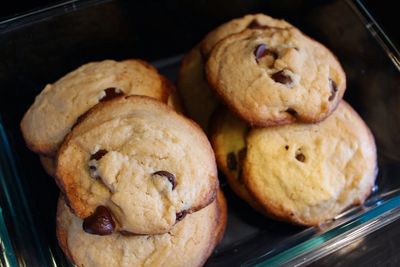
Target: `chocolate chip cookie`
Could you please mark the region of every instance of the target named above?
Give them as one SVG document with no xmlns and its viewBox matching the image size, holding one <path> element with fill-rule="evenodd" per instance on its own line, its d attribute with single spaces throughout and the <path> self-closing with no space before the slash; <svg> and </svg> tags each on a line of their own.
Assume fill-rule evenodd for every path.
<svg viewBox="0 0 400 267">
<path fill-rule="evenodd" d="M 332 53 L 322 45 L 306 36 L 294 27 L 284 29 L 273 27 L 262 29 L 247 29 L 239 33 L 233 34 L 220 41 L 212 50 L 206 66 L 206 76 L 211 86 L 230 109 L 249 124 L 262 127 L 276 125 L 289 124 L 297 121 L 302 122 L 313 123 L 323 120 L 336 108 L 342 97 L 346 88 L 346 82 L 345 75 L 340 64 Z"/>
<path fill-rule="evenodd" d="M 377 169 L 376 146 L 371 132 L 355 111 L 346 103 L 342 101 L 334 112 L 325 120 L 316 124 L 295 124 L 278 127 L 260 128 L 252 128 L 247 137 L 247 151 L 243 166 L 243 176 L 244 182 L 250 193 L 267 211 L 279 219 L 302 225 L 316 225 L 326 220 L 334 217 L 349 206 L 363 203 L 373 188 Z"/>
<path fill-rule="evenodd" d="M 182 62 L 178 77 L 178 87 L 188 115 L 196 121 L 204 130 L 208 129 L 210 117 L 217 107 L 219 103 L 214 93 L 209 86 L 205 78 L 204 69 L 204 63 L 210 52 L 217 42 L 223 39 L 231 34 L 240 32 L 247 28 L 254 29 L 260 29 L 273 27 L 282 28 L 293 27 L 284 20 L 279 20 L 263 14 L 255 14 L 253 15 L 247 15 L 241 18 L 235 19 L 221 25 L 206 35 L 203 40 L 186 54 Z"/>
<path fill-rule="evenodd" d="M 106 236 L 99 236 L 86 233 L 82 228 L 83 221 L 72 213 L 66 205 L 61 197 L 58 204 L 57 221 L 57 235 L 60 246 L 64 252 L 72 262 L 78 266 L 83 266 L 87 267 L 94 266 L 98 267 L 107 266 L 202 266 L 210 255 L 224 232 L 226 221 L 226 206 L 225 199 L 220 191 L 216 200 L 204 209 L 195 213 L 188 215 L 186 219 L 176 224 L 168 233 L 160 235 L 129 235 L 117 233 Z"/>
<path fill-rule="evenodd" d="M 140 234 L 159 234 L 168 232 L 177 221 L 184 219 L 185 215 L 201 209 L 213 201 L 218 187 L 217 171 L 213 151 L 205 135 L 196 124 L 180 115 L 165 104 L 145 96 L 127 96 L 100 103 L 88 112 L 72 130 L 64 140 L 57 155 L 56 177 L 63 193 L 74 212 L 81 218 L 88 218 L 97 212 L 98 207 L 102 206 L 106 207 L 115 223 L 115 230 Z"/>
<path fill-rule="evenodd" d="M 155 68 L 141 60 L 127 60 L 119 62 L 111 60 L 100 61 L 86 64 L 73 71 L 60 79 L 53 84 L 48 84 L 36 98 L 35 101 L 24 116 L 21 122 L 21 129 L 25 140 L 29 148 L 38 153 L 49 156 L 54 156 L 58 147 L 67 133 L 68 133 L 79 117 L 96 104 L 120 95 L 145 95 L 166 102 L 170 93 L 169 86 Z"/>
</svg>

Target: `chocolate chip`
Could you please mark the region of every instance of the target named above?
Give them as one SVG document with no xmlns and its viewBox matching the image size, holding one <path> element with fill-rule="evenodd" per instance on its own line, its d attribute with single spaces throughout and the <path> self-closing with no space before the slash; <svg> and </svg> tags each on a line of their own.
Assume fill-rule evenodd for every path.
<svg viewBox="0 0 400 267">
<path fill-rule="evenodd" d="M 331 94 L 328 99 L 330 101 L 331 101 L 335 98 L 337 91 L 338 91 L 336 82 L 331 79 L 329 79 L 329 85 L 331 89 Z"/>
<path fill-rule="evenodd" d="M 118 233 L 124 236 L 131 236 L 136 235 L 132 233 L 124 230 L 121 231 L 118 232 Z"/>
<path fill-rule="evenodd" d="M 295 157 L 298 161 L 302 162 L 306 161 L 304 160 L 306 159 L 304 154 L 300 152 L 297 152 Z"/>
<path fill-rule="evenodd" d="M 227 165 L 228 169 L 232 170 L 236 170 L 237 168 L 237 162 L 236 157 L 234 152 L 230 152 L 229 154 L 228 152 L 227 159 Z"/>
<path fill-rule="evenodd" d="M 262 25 L 257 21 L 259 20 L 254 19 L 256 20 L 251 21 L 247 27 L 247 28 L 252 29 L 263 29 L 266 27 Z"/>
<path fill-rule="evenodd" d="M 254 53 L 255 57 L 257 62 L 258 62 L 258 60 L 266 55 L 267 53 L 266 54 L 267 46 L 264 44 L 260 44 L 255 48 Z"/>
<path fill-rule="evenodd" d="M 108 151 L 104 149 L 102 149 L 98 150 L 95 154 L 93 154 L 90 156 L 90 160 L 100 160 L 104 155 L 108 153 Z"/>
<path fill-rule="evenodd" d="M 272 74 L 271 78 L 276 82 L 281 83 L 287 85 L 291 84 L 293 81 L 291 77 L 284 72 L 284 70 L 282 70 L 277 72 L 273 74 Z"/>
<path fill-rule="evenodd" d="M 112 217 L 111 213 L 107 207 L 103 206 L 98 206 L 93 214 L 83 220 L 83 230 L 88 233 L 91 234 L 99 235 L 103 236 L 105 235 L 109 235 L 113 233 L 115 229 L 115 223 Z"/>
<path fill-rule="evenodd" d="M 285 112 L 286 112 L 292 116 L 295 117 L 299 116 L 298 115 L 298 114 L 296 110 L 292 108 L 288 108 Z"/>
<path fill-rule="evenodd" d="M 99 101 L 102 102 L 110 100 L 119 96 L 124 95 L 123 91 L 117 88 L 112 87 L 104 90 L 105 94 Z"/>
<path fill-rule="evenodd" d="M 176 214 L 176 221 L 180 221 L 189 213 L 185 210 L 182 211 Z"/>
<path fill-rule="evenodd" d="M 172 185 L 172 190 L 174 190 L 176 186 L 176 180 L 175 176 L 171 173 L 167 171 L 158 171 L 156 172 L 155 172 L 151 175 L 157 175 L 162 176 L 167 178 L 168 180 Z"/>
<path fill-rule="evenodd" d="M 90 165 L 89 168 L 91 171 L 96 171 L 97 170 L 96 166 Z"/>
<path fill-rule="evenodd" d="M 278 53 L 272 50 L 267 48 L 267 45 L 263 44 L 259 44 L 255 49 L 254 51 L 254 55 L 256 59 L 257 64 L 258 63 L 260 59 L 268 55 L 272 57 L 273 57 L 274 60 L 278 58 Z"/>
<path fill-rule="evenodd" d="M 286 144 L 285 149 L 288 150 L 289 148 L 288 144 L 287 146 Z"/>
</svg>

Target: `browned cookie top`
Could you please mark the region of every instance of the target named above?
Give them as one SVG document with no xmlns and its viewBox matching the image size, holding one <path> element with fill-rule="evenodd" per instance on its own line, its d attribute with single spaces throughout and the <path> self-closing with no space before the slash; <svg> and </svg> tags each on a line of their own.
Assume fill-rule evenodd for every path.
<svg viewBox="0 0 400 267">
<path fill-rule="evenodd" d="M 172 266 L 170 267 L 202 266 L 210 255 L 219 241 L 223 234 L 226 222 L 226 204 L 222 192 L 220 192 L 217 199 L 204 209 L 195 213 L 188 215 L 186 219 L 176 224 L 169 233 L 158 235 L 130 235 L 115 233 L 108 236 L 101 236 L 88 234 L 82 230 L 82 219 L 74 215 L 68 208 L 61 197 L 58 204 L 57 221 L 57 235 L 60 246 L 64 252 L 76 266 L 94 267 L 111 266 L 125 267 L 136 266 Z"/>
<path fill-rule="evenodd" d="M 219 26 L 206 35 L 203 40 L 186 54 L 181 65 L 178 77 L 178 86 L 188 115 L 198 123 L 204 130 L 208 131 L 209 121 L 210 117 L 220 103 L 206 81 L 204 70 L 205 61 L 208 57 L 212 49 L 219 41 L 232 34 L 240 32 L 248 28 L 251 29 L 276 28 L 288 28 L 293 26 L 283 20 L 275 19 L 269 16 L 262 14 L 254 14 L 231 20 Z"/>
<path fill-rule="evenodd" d="M 325 120 L 316 124 L 305 124 L 297 123 L 280 127 L 254 128 L 250 131 L 247 137 L 247 152 L 244 160 L 243 173 L 244 182 L 249 191 L 266 210 L 279 219 L 303 225 L 316 225 L 326 220 L 334 217 L 346 208 L 354 204 L 361 204 L 371 192 L 375 179 L 377 167 L 376 149 L 373 137 L 367 126 L 353 109 L 346 103 L 342 101 L 334 112 Z"/>
<path fill-rule="evenodd" d="M 197 125 L 180 115 L 163 103 L 146 97 L 131 96 L 117 98 L 100 104 L 94 107 L 71 132 L 66 138 L 59 151 L 57 161 L 56 176 L 70 206 L 79 217 L 84 218 L 96 213 L 99 206 L 106 206 L 114 220 L 116 230 L 142 234 L 156 234 L 168 232 L 176 222 L 184 218 L 186 214 L 196 211 L 206 206 L 214 199 L 218 185 L 216 166 L 213 152 L 207 138 Z"/>
<path fill-rule="evenodd" d="M 259 30 L 248 29 L 240 33 L 233 34 L 219 42 L 212 51 L 206 66 L 207 78 L 212 87 L 226 104 L 243 119 L 252 125 L 261 126 L 267 126 L 291 123 L 295 121 L 308 122 L 317 122 L 325 118 L 334 110 L 341 99 L 346 87 L 345 75 L 340 65 L 333 54 L 321 44 L 307 37 L 295 28 L 280 29 L 276 28 L 268 28 Z"/>
</svg>

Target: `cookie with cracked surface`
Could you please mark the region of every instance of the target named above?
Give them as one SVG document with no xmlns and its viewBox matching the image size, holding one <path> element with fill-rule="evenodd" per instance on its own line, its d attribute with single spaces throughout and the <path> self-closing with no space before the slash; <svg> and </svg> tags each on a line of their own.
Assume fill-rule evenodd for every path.
<svg viewBox="0 0 400 267">
<path fill-rule="evenodd" d="M 25 114 L 21 122 L 21 128 L 23 135 L 28 147 L 35 152 L 49 156 L 54 156 L 59 146 L 63 139 L 82 114 L 98 103 L 112 98 L 119 95 L 145 95 L 166 102 L 169 95 L 169 86 L 165 83 L 165 79 L 158 73 L 156 69 L 147 63 L 141 60 L 127 60 L 119 62 L 111 60 L 106 60 L 99 62 L 94 62 L 86 64 L 71 72 L 60 79 L 53 84 L 48 84 L 36 98 L 33 104 Z"/>
<path fill-rule="evenodd" d="M 83 266 L 87 267 L 94 266 L 98 267 L 107 266 L 202 266 L 211 254 L 223 233 L 226 222 L 226 206 L 225 199 L 220 191 L 216 200 L 203 209 L 195 213 L 188 215 L 186 219 L 176 224 L 168 233 L 160 235 L 122 235 L 117 233 L 107 236 L 99 236 L 89 234 L 82 230 L 82 220 L 71 212 L 61 197 L 58 204 L 57 219 L 57 236 L 61 248 L 71 261 L 78 266 Z"/>
<path fill-rule="evenodd" d="M 261 30 L 255 30 L 247 29 L 240 33 L 233 34 L 219 42 L 213 49 L 206 65 L 206 76 L 211 86 L 232 111 L 244 120 L 252 125 L 263 127 L 275 125 L 289 124 L 297 121 L 301 122 L 314 123 L 322 120 L 331 114 L 341 100 L 346 88 L 346 80 L 344 72 L 340 64 L 335 57 L 327 48 L 303 34 L 297 28 L 278 29 L 274 27 Z"/>
<path fill-rule="evenodd" d="M 98 104 L 88 112 L 66 137 L 58 153 L 56 171 L 56 178 L 70 206 L 79 217 L 86 218 L 96 213 L 98 206 L 107 207 L 116 223 L 116 230 L 139 234 L 161 234 L 169 231 L 176 222 L 184 218 L 186 214 L 200 210 L 213 201 L 218 185 L 215 157 L 206 136 L 196 124 L 177 113 L 165 104 L 150 98 L 141 96 L 126 96 Z"/>
<path fill-rule="evenodd" d="M 208 131 L 209 121 L 212 114 L 218 106 L 219 102 L 211 88 L 209 86 L 205 78 L 204 67 L 204 63 L 210 52 L 217 42 L 231 34 L 240 32 L 247 28 L 256 29 L 260 29 L 270 27 L 277 27 L 286 28 L 292 26 L 283 20 L 278 20 L 263 14 L 256 14 L 254 15 L 247 15 L 241 18 L 235 19 L 223 24 L 207 34 L 203 40 L 186 54 L 182 62 L 179 73 L 177 82 L 179 91 L 181 95 L 186 110 L 189 116 L 193 119 L 206 131 Z"/>
<path fill-rule="evenodd" d="M 362 204 L 373 188 L 377 169 L 376 146 L 371 132 L 355 111 L 346 103 L 342 101 L 332 115 L 322 122 L 315 124 L 295 124 L 277 127 L 263 128 L 253 128 L 249 133 L 247 139 L 247 152 L 243 168 L 243 176 L 246 186 L 250 192 L 264 208 L 281 220 L 303 225 L 316 225 L 328 219 L 333 218 L 345 209 L 352 205 Z"/>
</svg>

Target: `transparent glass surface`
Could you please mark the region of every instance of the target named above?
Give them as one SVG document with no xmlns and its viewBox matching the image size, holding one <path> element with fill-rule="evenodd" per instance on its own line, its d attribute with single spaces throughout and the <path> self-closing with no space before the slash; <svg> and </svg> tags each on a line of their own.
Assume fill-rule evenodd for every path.
<svg viewBox="0 0 400 267">
<path fill-rule="evenodd" d="M 42 169 L 38 157 L 26 148 L 19 129 L 19 123 L 24 113 L 44 86 L 86 62 L 110 58 L 115 59 L 142 58 L 155 64 L 162 73 L 175 81 L 182 55 L 198 42 L 211 29 L 226 20 L 249 13 L 261 12 L 288 20 L 310 36 L 326 45 L 337 55 L 347 74 L 348 88 L 344 98 L 358 111 L 374 133 L 378 147 L 379 173 L 374 192 L 362 207 L 354 207 L 319 227 L 302 228 L 271 220 L 258 214 L 231 192 L 221 175 L 221 181 L 228 200 L 229 211 L 228 224 L 224 238 L 205 266 L 249 266 L 300 265 L 307 264 L 340 249 L 389 224 L 398 218 L 400 203 L 400 151 L 399 124 L 400 82 L 398 52 L 359 1 L 207 1 L 74 1 L 0 22 L 0 202 L 1 212 L 0 223 L 2 266 L 65 266 L 69 265 L 58 246 L 55 235 L 55 222 L 56 202 L 59 192 L 52 178 L 46 175 Z"/>
</svg>

